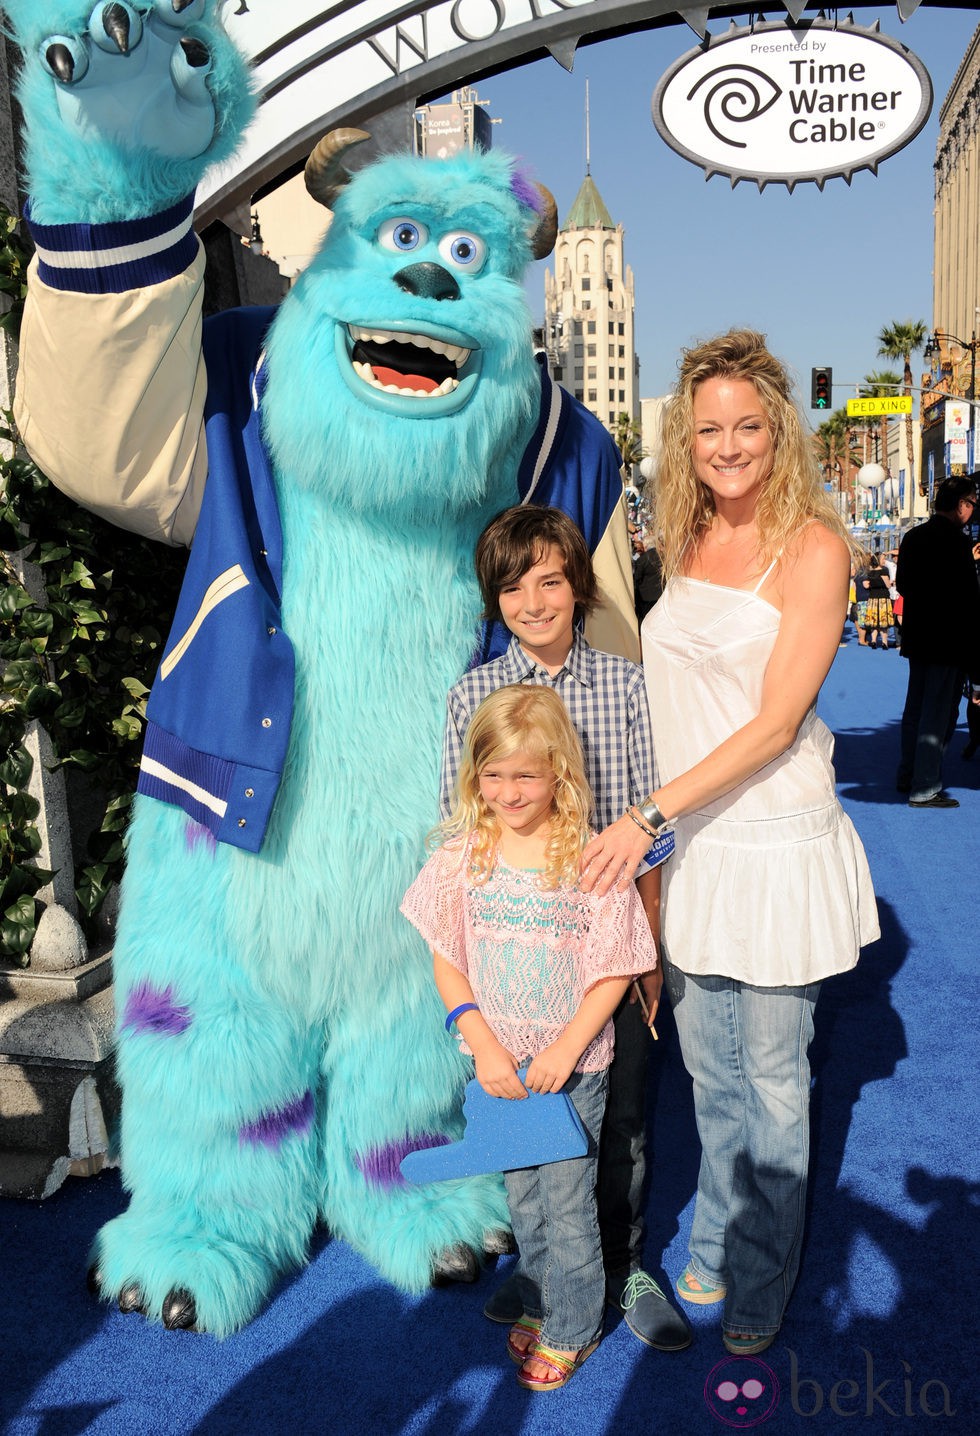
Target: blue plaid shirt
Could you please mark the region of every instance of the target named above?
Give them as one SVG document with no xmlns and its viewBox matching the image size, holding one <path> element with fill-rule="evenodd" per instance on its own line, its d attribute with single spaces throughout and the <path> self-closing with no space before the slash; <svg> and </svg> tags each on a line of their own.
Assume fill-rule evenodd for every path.
<svg viewBox="0 0 980 1436">
<path fill-rule="evenodd" d="M 593 649 L 577 629 L 565 665 L 553 676 L 527 656 L 515 636 L 503 656 L 471 670 L 450 690 L 443 752 L 440 801 L 442 818 L 448 817 L 466 731 L 476 708 L 485 697 L 506 684 L 529 683 L 552 687 L 563 700 L 583 746 L 587 775 L 594 798 L 594 825 L 599 832 L 622 815 L 627 806 L 644 801 L 657 787 L 645 681 L 641 667 L 624 658 Z"/>
</svg>

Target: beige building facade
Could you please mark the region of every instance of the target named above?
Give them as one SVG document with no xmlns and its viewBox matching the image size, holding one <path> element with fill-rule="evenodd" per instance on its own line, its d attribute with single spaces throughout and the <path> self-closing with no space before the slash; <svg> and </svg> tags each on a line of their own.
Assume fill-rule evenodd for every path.
<svg viewBox="0 0 980 1436">
<path fill-rule="evenodd" d="M 980 27 L 975 31 L 939 113 L 940 126 L 935 165 L 933 328 L 939 343 L 932 370 L 923 376 L 921 485 L 929 494 L 948 468 L 944 434 L 945 399 L 949 396 L 976 398 L 980 382 L 977 360 L 978 330 L 980 326 Z M 980 461 L 980 444 L 976 445 L 972 465 L 954 465 L 952 472 L 976 472 Z M 973 408 L 973 437 L 975 442 L 980 409 Z"/>
<path fill-rule="evenodd" d="M 626 413 L 631 420 L 639 420 L 639 367 L 634 338 L 634 285 L 632 269 L 625 263 L 623 226 L 613 222 L 591 175 L 587 174 L 558 235 L 553 256 L 554 268 L 545 273 L 545 342 L 553 375 L 611 431 L 619 414 Z"/>
<path fill-rule="evenodd" d="M 969 342 L 976 331 L 980 296 L 980 26 L 971 41 L 940 111 L 940 128 L 935 166 L 935 222 L 933 327 L 958 335 Z"/>
</svg>

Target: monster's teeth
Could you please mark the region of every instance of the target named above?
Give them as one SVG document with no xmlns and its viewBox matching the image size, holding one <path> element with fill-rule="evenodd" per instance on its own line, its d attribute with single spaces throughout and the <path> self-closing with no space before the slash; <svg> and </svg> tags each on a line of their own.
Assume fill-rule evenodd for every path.
<svg viewBox="0 0 980 1436">
<path fill-rule="evenodd" d="M 393 331 L 369 330 L 352 324 L 347 327 L 353 340 L 378 344 L 395 343 L 412 344 L 444 356 L 460 368 L 467 362 L 472 351 L 468 348 L 417 333 Z"/>
<path fill-rule="evenodd" d="M 423 399 L 447 395 L 458 387 L 459 380 L 451 376 L 447 377 L 437 389 L 429 391 L 408 388 L 396 385 L 382 385 L 375 377 L 369 365 L 357 360 L 353 365 L 354 370 L 363 381 L 382 392 L 392 393 L 408 397 Z"/>
</svg>

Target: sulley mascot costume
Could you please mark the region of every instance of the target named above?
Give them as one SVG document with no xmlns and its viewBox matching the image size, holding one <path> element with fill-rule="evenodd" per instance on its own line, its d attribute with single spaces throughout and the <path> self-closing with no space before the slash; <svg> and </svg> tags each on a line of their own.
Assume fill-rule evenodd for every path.
<svg viewBox="0 0 980 1436">
<path fill-rule="evenodd" d="M 207 166 L 230 156 L 253 107 L 245 65 L 215 19 L 215 0 L 139 0 L 80 8 L 69 0 L 4 0 L 25 59 L 17 90 L 24 114 L 31 228 L 35 244 L 15 415 L 24 444 L 59 487 L 118 524 L 192 548 L 175 621 L 152 693 L 115 948 L 118 1070 L 124 1096 L 120 1148 L 130 1206 L 97 1234 L 90 1276 L 101 1296 L 169 1325 L 226 1334 L 251 1319 L 280 1272 L 302 1261 L 318 1219 L 406 1291 L 454 1277 L 471 1280 L 508 1225 L 502 1185 L 493 1177 L 412 1187 L 397 1170 L 405 1152 L 456 1138 L 466 1065 L 445 1030 L 425 947 L 398 914 L 398 901 L 423 860 L 424 835 L 434 820 L 445 694 L 471 659 L 480 610 L 470 555 L 487 518 L 520 498 L 561 505 L 577 518 L 600 559 L 623 516 L 617 454 L 605 431 L 535 364 L 520 275 L 554 244 L 554 201 L 502 155 L 463 154 L 443 162 L 388 156 L 349 181 L 341 156 L 361 132 L 329 135 L 311 156 L 307 184 L 335 216 L 322 249 L 277 311 L 236 310 L 201 324 L 203 257 L 192 227 L 194 187 Z"/>
</svg>

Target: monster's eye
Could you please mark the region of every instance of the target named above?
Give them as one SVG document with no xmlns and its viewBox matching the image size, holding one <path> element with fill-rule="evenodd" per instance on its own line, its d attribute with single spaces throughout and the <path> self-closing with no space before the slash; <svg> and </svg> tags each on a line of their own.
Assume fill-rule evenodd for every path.
<svg viewBox="0 0 980 1436">
<path fill-rule="evenodd" d="M 486 257 L 486 243 L 476 236 L 461 232 L 447 234 L 440 239 L 438 246 L 439 252 L 443 259 L 454 266 L 475 273 L 483 267 Z"/>
<path fill-rule="evenodd" d="M 424 225 L 410 218 L 399 217 L 384 221 L 378 232 L 378 241 L 383 247 L 400 252 L 412 251 L 424 245 L 428 238 L 428 232 Z"/>
</svg>

